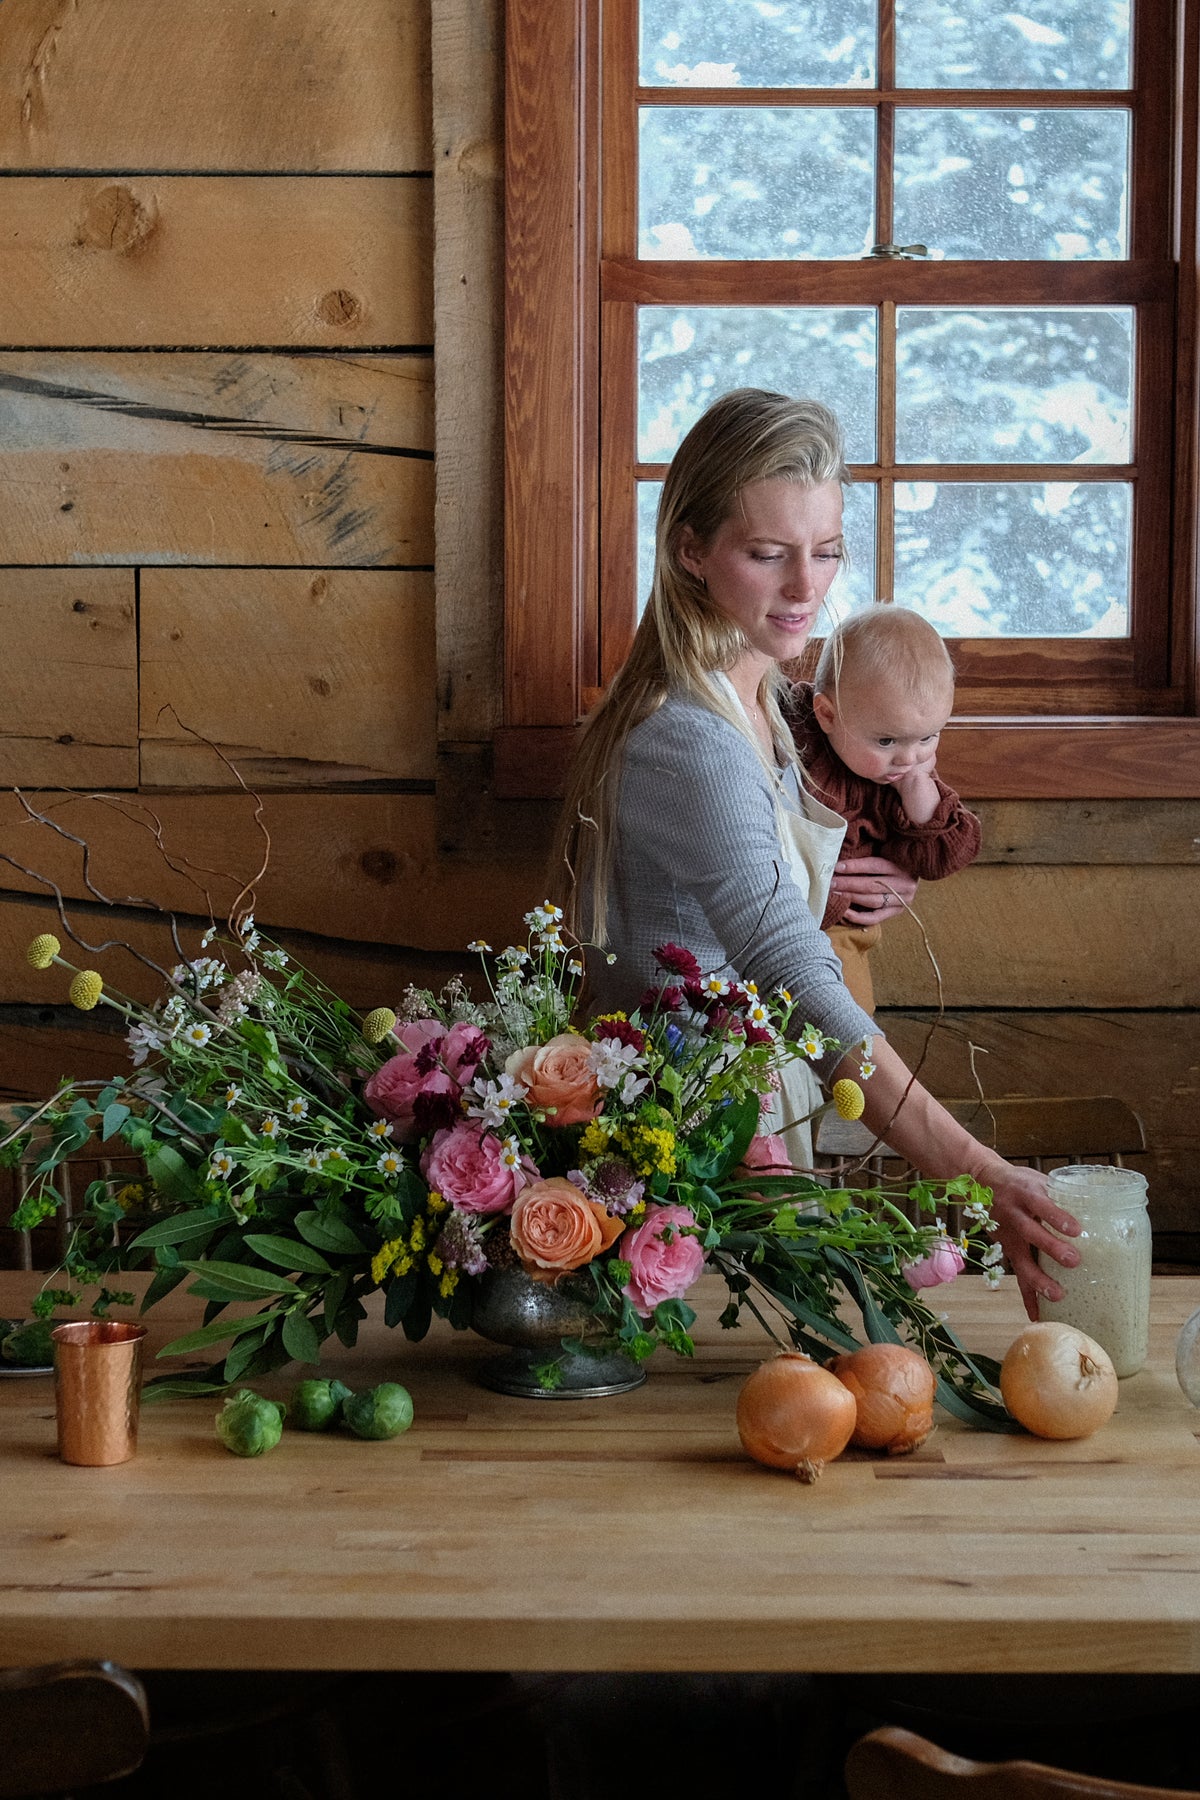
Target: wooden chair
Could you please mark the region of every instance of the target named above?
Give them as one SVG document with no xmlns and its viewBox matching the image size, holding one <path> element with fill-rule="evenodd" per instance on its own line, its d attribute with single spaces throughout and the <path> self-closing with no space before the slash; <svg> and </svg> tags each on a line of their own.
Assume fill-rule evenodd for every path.
<svg viewBox="0 0 1200 1800">
<path fill-rule="evenodd" d="M 890 1726 L 873 1731 L 854 1744 L 847 1758 L 844 1775 L 849 1800 L 1200 1800 L 1196 1792 L 1145 1786 L 1074 1773 L 1028 1761 L 992 1763 L 977 1762 L 946 1752 L 914 1732 Z"/>
<path fill-rule="evenodd" d="M 129 1775 L 143 1762 L 148 1744 L 148 1712 L 144 1688 L 133 1674 L 111 1662 L 67 1662 L 37 1668 L 0 1670 L 0 1800 L 17 1800 L 26 1796 L 62 1796 Z"/>
</svg>

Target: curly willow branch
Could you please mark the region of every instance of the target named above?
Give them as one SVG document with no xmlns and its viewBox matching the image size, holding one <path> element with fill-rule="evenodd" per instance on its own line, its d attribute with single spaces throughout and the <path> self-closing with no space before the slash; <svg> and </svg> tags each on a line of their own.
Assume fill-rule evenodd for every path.
<svg viewBox="0 0 1200 1800">
<path fill-rule="evenodd" d="M 261 796 L 249 787 L 237 766 L 214 741 L 182 720 L 172 705 L 168 703 L 159 710 L 158 718 L 168 711 L 181 730 L 209 747 L 231 774 L 239 786 L 254 802 L 253 818 L 264 844 L 261 863 L 256 873 L 241 888 L 228 911 L 227 922 L 231 931 L 240 938 L 241 934 L 239 922 L 247 913 L 253 913 L 257 897 L 257 884 L 267 874 L 271 852 L 271 835 L 266 823 L 264 803 Z"/>
</svg>

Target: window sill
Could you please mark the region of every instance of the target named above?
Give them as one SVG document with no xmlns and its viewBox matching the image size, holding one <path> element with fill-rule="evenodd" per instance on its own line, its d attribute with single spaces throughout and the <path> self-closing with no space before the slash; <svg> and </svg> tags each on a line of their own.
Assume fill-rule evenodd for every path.
<svg viewBox="0 0 1200 1800">
<path fill-rule="evenodd" d="M 938 766 L 945 779 L 968 799 L 1200 799 L 1200 719 L 1084 716 L 963 717 L 951 721 L 942 735 Z M 577 726 L 504 728 L 495 734 L 492 791 L 497 799 L 561 799 Z"/>
</svg>

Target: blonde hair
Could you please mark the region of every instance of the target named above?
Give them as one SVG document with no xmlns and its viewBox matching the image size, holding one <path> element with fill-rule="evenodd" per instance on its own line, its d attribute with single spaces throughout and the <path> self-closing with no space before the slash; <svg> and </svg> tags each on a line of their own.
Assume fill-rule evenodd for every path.
<svg viewBox="0 0 1200 1800">
<path fill-rule="evenodd" d="M 887 603 L 874 605 L 850 616 L 826 636 L 814 673 L 813 692 L 829 696 L 837 706 L 842 685 L 860 690 L 872 687 L 898 691 L 915 700 L 927 701 L 954 687 L 954 665 L 942 637 L 928 621 L 908 608 Z"/>
<path fill-rule="evenodd" d="M 681 691 L 732 723 L 761 750 L 742 709 L 714 674 L 731 669 L 748 645 L 740 628 L 714 605 L 702 580 L 686 568 L 681 553 L 685 544 L 708 547 L 750 483 L 783 478 L 807 487 L 848 480 L 841 429 L 835 415 L 819 402 L 756 389 L 740 389 L 716 399 L 686 435 L 668 469 L 658 508 L 653 583 L 628 659 L 582 727 L 553 852 L 551 890 L 567 885 L 564 899 L 570 928 L 603 945 L 622 762 L 628 734 L 662 704 L 670 691 Z M 778 703 L 784 679 L 774 667 L 763 679 L 758 696 L 780 754 L 790 760 L 795 752 Z"/>
</svg>

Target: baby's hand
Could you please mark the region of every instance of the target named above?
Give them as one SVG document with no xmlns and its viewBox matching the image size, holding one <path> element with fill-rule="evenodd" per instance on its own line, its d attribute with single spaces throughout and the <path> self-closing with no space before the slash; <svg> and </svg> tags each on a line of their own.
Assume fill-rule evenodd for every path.
<svg viewBox="0 0 1200 1800">
<path fill-rule="evenodd" d="M 936 745 L 918 752 L 918 760 L 912 769 L 902 776 L 896 778 L 891 784 L 898 796 L 908 818 L 914 824 L 925 823 L 933 817 L 940 802 L 940 794 L 934 777 L 936 770 Z"/>
</svg>

